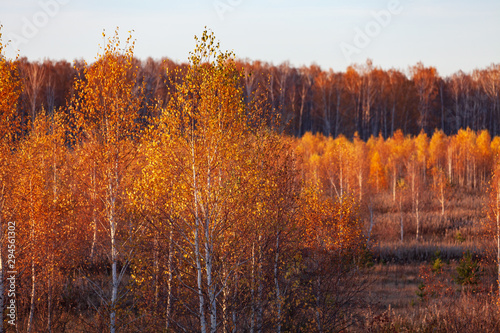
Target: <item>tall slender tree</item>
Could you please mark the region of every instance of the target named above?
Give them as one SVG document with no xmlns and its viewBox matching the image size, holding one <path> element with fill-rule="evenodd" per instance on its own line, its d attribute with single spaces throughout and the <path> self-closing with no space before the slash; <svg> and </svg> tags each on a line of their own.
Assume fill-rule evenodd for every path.
<svg viewBox="0 0 500 333">
<path fill-rule="evenodd" d="M 11 172 L 15 166 L 13 163 L 13 148 L 14 140 L 19 132 L 17 116 L 17 106 L 22 87 L 21 82 L 18 76 L 16 63 L 5 58 L 4 51 L 4 45 L 2 41 L 2 34 L 0 25 L 0 238 L 2 241 L 0 244 L 0 313 L 4 313 L 4 277 L 5 263 L 3 253 L 5 239 L 4 234 L 7 227 L 7 224 L 12 217 L 13 211 L 12 199 L 9 193 L 12 193 L 12 188 L 15 183 Z M 3 318 L 0 321 L 0 332 L 4 331 Z"/>
<path fill-rule="evenodd" d="M 124 208 L 123 200 L 126 194 L 127 171 L 130 167 L 135 151 L 133 141 L 137 136 L 139 130 L 137 121 L 142 97 L 139 93 L 141 89 L 136 84 L 137 69 L 133 60 L 134 42 L 130 34 L 122 48 L 117 28 L 113 37 L 107 39 L 103 31 L 105 42 L 102 52 L 93 64 L 84 68 L 82 76 L 75 81 L 74 89 L 75 93 L 71 103 L 71 110 L 74 114 L 76 128 L 78 132 L 80 143 L 91 142 L 97 144 L 101 149 L 94 150 L 93 159 L 95 170 L 103 181 L 95 186 L 103 186 L 95 192 L 91 185 L 86 189 L 96 195 L 100 195 L 100 199 L 104 204 L 104 214 L 107 226 L 109 253 L 109 259 L 111 267 L 111 278 L 110 297 L 107 301 L 109 313 L 109 329 L 113 333 L 117 330 L 117 311 L 120 300 L 119 288 L 122 281 L 127 264 L 123 265 L 120 272 L 118 265 L 120 260 L 128 264 L 124 241 L 119 242 L 120 239 L 128 240 L 128 237 L 119 237 L 119 233 L 125 233 Z M 92 179 L 88 179 L 88 184 L 95 184 Z"/>
<path fill-rule="evenodd" d="M 231 53 L 221 52 L 213 34 L 206 31 L 197 40 L 197 46 L 190 56 L 190 65 L 183 81 L 175 85 L 172 98 L 163 113 L 162 122 L 165 138 L 169 139 L 176 152 L 169 157 L 170 169 L 166 172 L 173 172 L 179 175 L 178 182 L 181 187 L 178 192 L 178 211 L 177 228 L 182 231 L 183 242 L 187 247 L 182 250 L 192 259 L 191 263 L 196 279 L 196 284 L 193 288 L 198 299 L 198 316 L 201 332 L 215 332 L 219 326 L 218 305 L 218 296 L 224 288 L 224 283 L 221 284 L 222 262 L 218 261 L 224 237 L 235 226 L 233 222 L 237 212 L 232 203 L 240 190 L 240 184 L 244 176 L 245 164 L 243 144 L 248 128 L 243 101 L 242 89 L 240 85 L 241 75 L 237 70 Z M 233 274 L 233 268 L 228 268 L 227 274 Z"/>
</svg>

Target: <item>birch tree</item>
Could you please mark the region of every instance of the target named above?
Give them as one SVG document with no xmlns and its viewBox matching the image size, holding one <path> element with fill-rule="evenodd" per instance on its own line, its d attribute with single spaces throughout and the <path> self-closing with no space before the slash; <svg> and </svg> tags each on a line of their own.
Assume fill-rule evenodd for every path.
<svg viewBox="0 0 500 333">
<path fill-rule="evenodd" d="M 44 324 L 47 331 L 51 332 L 54 327 L 53 313 L 54 305 L 58 300 L 58 296 L 53 293 L 60 268 L 66 266 L 66 262 L 70 255 L 63 247 L 70 245 L 67 241 L 69 237 L 65 233 L 72 225 L 68 218 L 71 202 L 70 193 L 61 186 L 66 175 L 63 169 L 65 155 L 63 141 L 63 130 L 58 115 L 52 120 L 41 112 L 35 121 L 30 132 L 19 144 L 15 162 L 19 170 L 15 174 L 17 181 L 14 191 L 19 207 L 17 214 L 19 235 L 23 235 L 27 242 L 23 246 L 24 254 L 20 259 L 23 269 L 28 271 L 30 280 L 29 297 L 29 311 L 28 322 L 26 330 L 31 332 L 41 325 L 42 318 L 46 320 Z"/>
<path fill-rule="evenodd" d="M 113 333 L 117 330 L 117 310 L 120 299 L 119 288 L 128 264 L 124 264 L 120 272 L 117 263 L 122 259 L 127 263 L 127 256 L 123 247 L 124 241 L 120 242 L 119 234 L 124 225 L 123 216 L 123 203 L 126 187 L 125 178 L 130 167 L 134 154 L 133 139 L 138 134 L 137 121 L 138 112 L 141 105 L 140 88 L 136 86 L 137 69 L 134 65 L 133 60 L 134 43 L 130 34 L 122 48 L 117 29 L 115 35 L 107 40 L 103 31 L 105 45 L 93 64 L 84 68 L 82 76 L 76 80 L 74 87 L 75 93 L 71 103 L 71 107 L 76 119 L 76 128 L 80 129 L 79 136 L 80 142 L 91 142 L 99 144 L 103 149 L 96 150 L 94 155 L 95 171 L 103 181 L 96 185 L 102 188 L 95 190 L 90 186 L 86 189 L 94 195 L 100 195 L 99 199 L 104 203 L 104 216 L 107 226 L 109 253 L 109 259 L 111 267 L 111 277 L 110 296 L 105 302 L 109 310 L 109 331 Z M 87 184 L 96 184 L 90 178 Z"/>
<path fill-rule="evenodd" d="M 245 167 L 243 139 L 248 132 L 243 101 L 243 93 L 240 85 L 241 75 L 235 67 L 233 55 L 227 52 L 221 52 L 213 34 L 205 31 L 201 38 L 196 38 L 197 44 L 195 49 L 190 55 L 190 64 L 183 81 L 175 85 L 172 97 L 161 120 L 164 131 L 164 137 L 176 151 L 168 156 L 170 167 L 169 171 L 178 174 L 177 201 L 178 216 L 175 227 L 182 233 L 183 250 L 194 272 L 196 283 L 193 289 L 198 300 L 197 313 L 201 332 L 216 332 L 220 323 L 217 302 L 224 287 L 225 279 L 221 279 L 222 272 L 219 257 L 224 238 L 234 225 L 236 211 L 233 202 L 241 191 L 239 187 L 244 179 L 243 171 Z M 233 274 L 231 267 L 226 274 Z"/>
<path fill-rule="evenodd" d="M 13 146 L 14 139 L 18 129 L 17 125 L 16 116 L 17 105 L 22 86 L 17 74 L 17 68 L 15 63 L 6 59 L 4 55 L 4 45 L 2 41 L 1 25 L 0 27 L 0 238 L 2 242 L 0 245 L 0 313 L 4 313 L 4 276 L 5 264 L 3 255 L 4 241 L 4 233 L 6 225 L 11 217 L 12 211 L 9 207 L 12 207 L 10 194 L 15 181 L 11 176 L 10 170 L 15 166 L 12 164 Z M 0 332 L 3 332 L 3 318 L 0 322 Z"/>
</svg>

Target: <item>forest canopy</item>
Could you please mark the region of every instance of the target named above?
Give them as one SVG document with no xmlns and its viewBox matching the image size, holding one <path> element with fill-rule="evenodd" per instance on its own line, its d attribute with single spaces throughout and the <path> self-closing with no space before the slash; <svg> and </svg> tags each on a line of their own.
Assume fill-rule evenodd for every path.
<svg viewBox="0 0 500 333">
<path fill-rule="evenodd" d="M 423 130 L 430 136 L 436 128 L 448 135 L 457 133 L 459 129 L 469 128 L 475 131 L 486 129 L 493 137 L 500 134 L 500 126 L 496 120 L 500 118 L 500 64 L 492 64 L 486 68 L 477 69 L 469 73 L 457 72 L 447 77 L 441 77 L 435 67 L 425 65 L 420 62 L 405 69 L 381 69 L 369 59 L 364 63 L 351 65 L 344 71 L 329 70 L 313 65 L 296 68 L 285 62 L 277 65 L 259 61 L 245 61 L 235 59 L 235 65 L 242 74 L 240 78 L 245 104 L 251 104 L 257 97 L 260 103 L 266 103 L 265 112 L 268 118 L 279 118 L 279 123 L 275 124 L 280 132 L 301 137 L 305 132 L 320 133 L 327 136 L 343 135 L 351 139 L 356 132 L 364 140 L 380 134 L 385 138 L 391 137 L 398 128 L 406 134 L 417 135 Z M 89 65 L 82 61 L 69 62 L 64 60 L 28 61 L 25 57 L 13 60 L 24 88 L 17 104 L 17 115 L 23 123 L 33 122 L 37 114 L 44 110 L 50 113 L 65 107 L 74 92 L 73 81 Z M 134 57 L 131 60 L 136 71 L 134 82 L 137 87 L 142 87 L 143 105 L 138 111 L 141 117 L 152 116 L 155 110 L 149 106 L 165 107 L 171 97 L 171 89 L 176 82 L 183 79 L 183 75 L 189 67 L 189 63 L 176 63 L 167 58 L 159 60 L 151 59 L 141 60 Z"/>
</svg>

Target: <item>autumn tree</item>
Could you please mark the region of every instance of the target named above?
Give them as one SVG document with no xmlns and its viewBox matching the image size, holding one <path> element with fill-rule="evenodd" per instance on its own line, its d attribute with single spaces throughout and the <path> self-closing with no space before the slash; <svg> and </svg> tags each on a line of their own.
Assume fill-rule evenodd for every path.
<svg viewBox="0 0 500 333">
<path fill-rule="evenodd" d="M 293 152 L 289 141 L 274 134 L 265 131 L 256 138 L 255 154 L 252 154 L 254 161 L 254 183 L 253 188 L 257 191 L 256 206 L 251 213 L 251 224 L 249 235 L 252 251 L 250 270 L 251 279 L 251 316 L 254 320 L 249 329 L 258 332 L 273 328 L 277 331 L 286 331 L 291 319 L 289 316 L 287 300 L 293 297 L 293 290 L 294 280 L 291 276 L 290 267 L 295 260 L 295 256 L 299 250 L 297 243 L 299 239 L 298 219 L 297 212 L 299 208 L 298 198 L 300 189 L 297 177 L 297 171 Z"/>
<path fill-rule="evenodd" d="M 440 130 L 436 130 L 433 134 L 429 142 L 429 157 L 427 161 L 429 169 L 438 168 L 438 169 L 447 170 L 447 151 L 449 143 L 448 142 L 448 137 Z M 450 178 L 451 171 L 446 173 L 449 180 Z"/>
<path fill-rule="evenodd" d="M 458 73 L 454 73 L 449 79 L 448 85 L 451 93 L 451 101 L 453 105 L 451 109 L 452 116 L 450 120 L 453 123 L 455 131 L 457 131 L 464 127 L 467 127 L 469 115 L 469 111 L 470 103 L 468 103 L 471 96 L 471 81 L 470 76 L 460 70 Z"/>
<path fill-rule="evenodd" d="M 450 155 L 449 154 L 449 159 L 450 168 L 453 168 L 453 180 L 463 187 L 473 188 L 476 180 L 476 163 L 475 159 L 476 143 L 476 133 L 468 128 L 464 130 L 460 129 L 456 135 L 451 138 L 450 143 L 448 147 Z"/>
<path fill-rule="evenodd" d="M 303 273 L 301 289 L 301 303 L 305 311 L 301 312 L 302 317 L 295 318 L 294 322 L 311 331 L 323 332 L 340 331 L 350 324 L 341 314 L 345 311 L 355 311 L 359 300 L 356 299 L 363 287 L 358 279 L 359 269 L 358 265 L 363 254 L 366 242 L 363 233 L 363 224 L 359 217 L 359 206 L 354 196 L 345 193 L 343 198 L 333 198 L 325 193 L 318 182 L 311 180 L 302 188 L 300 212 L 302 236 L 301 243 L 305 250 L 303 254 Z"/>
<path fill-rule="evenodd" d="M 426 67 L 420 62 L 410 68 L 411 77 L 414 83 L 418 98 L 418 109 L 419 117 L 418 122 L 420 129 L 428 131 L 431 125 L 432 106 L 438 92 L 437 85 L 438 75 L 435 67 Z"/>
<path fill-rule="evenodd" d="M 475 161 L 475 179 L 477 179 L 477 186 L 481 188 L 487 184 L 487 180 L 489 177 L 494 164 L 493 161 L 493 153 L 491 147 L 491 136 L 487 130 L 483 130 L 477 133 L 476 140 Z"/>
<path fill-rule="evenodd" d="M 182 228 L 181 223 L 184 213 L 182 200 L 189 195 L 187 187 L 179 181 L 183 167 L 178 164 L 178 157 L 181 152 L 176 145 L 177 141 L 171 140 L 164 123 L 157 118 L 151 120 L 152 124 L 142 138 L 138 151 L 142 171 L 133 182 L 133 187 L 128 191 L 129 207 L 134 211 L 136 221 L 134 225 L 137 235 L 134 240 L 134 250 L 135 254 L 131 262 L 131 274 L 132 286 L 140 314 L 146 319 L 142 322 L 155 329 L 165 328 L 169 330 L 185 316 L 185 311 L 174 307 L 175 299 L 181 299 L 192 296 L 190 288 L 181 288 L 193 283 L 189 273 L 191 266 L 182 262 L 191 252 L 186 248 L 185 237 L 189 237 L 189 229 Z M 186 302 L 188 308 L 191 302 Z"/>
<path fill-rule="evenodd" d="M 12 176 L 11 171 L 16 169 L 13 163 L 13 148 L 14 140 L 19 130 L 17 126 L 19 123 L 16 116 L 18 100 L 22 89 L 17 70 L 16 63 L 5 58 L 4 53 L 4 45 L 2 41 L 1 25 L 0 27 L 0 188 L 0 238 L 2 241 L 0 245 L 0 313 L 4 313 L 4 272 L 5 268 L 4 251 L 4 235 L 8 222 L 13 218 L 13 205 L 12 198 L 9 194 L 15 185 L 15 180 Z M 3 317 L 0 323 L 0 332 L 3 332 Z"/>
<path fill-rule="evenodd" d="M 362 139 L 366 140 L 369 136 L 367 134 L 362 132 L 361 127 L 362 119 L 361 112 L 361 100 L 362 96 L 361 87 L 361 77 L 353 66 L 349 66 L 346 71 L 344 75 L 344 80 L 345 88 L 347 93 L 350 98 L 350 110 L 354 116 L 354 122 L 356 131 Z"/>
<path fill-rule="evenodd" d="M 401 130 L 397 130 L 392 138 L 388 139 L 387 142 L 390 151 L 389 154 L 389 161 L 388 166 L 390 171 L 391 177 L 391 183 L 393 198 L 393 202 L 396 202 L 396 190 L 398 181 L 402 174 L 402 169 L 404 165 L 407 153 L 405 150 L 405 139 L 403 134 Z"/>
<path fill-rule="evenodd" d="M 341 201 L 346 194 L 351 194 L 354 190 L 354 173 L 352 172 L 355 168 L 353 145 L 344 136 L 340 136 L 336 139 L 326 138 L 325 152 L 321 157 L 321 170 L 320 179 L 328 181 L 331 195 Z"/>
<path fill-rule="evenodd" d="M 126 176 L 131 164 L 134 154 L 134 149 L 132 139 L 137 136 L 138 130 L 136 121 L 141 103 L 140 90 L 136 85 L 136 68 L 133 64 L 133 56 L 134 42 L 128 37 L 125 47 L 121 47 L 117 29 L 115 35 L 107 40 L 104 32 L 105 44 L 101 54 L 97 56 L 96 61 L 83 69 L 83 75 L 75 81 L 75 93 L 71 103 L 71 111 L 74 115 L 75 121 L 75 127 L 78 131 L 79 141 L 83 144 L 89 142 L 97 144 L 101 149 L 95 150 L 93 156 L 94 170 L 102 181 L 97 184 L 99 198 L 104 204 L 104 215 L 107 227 L 109 250 L 109 258 L 111 266 L 111 294 L 109 300 L 105 301 L 108 305 L 110 323 L 109 327 L 111 332 L 115 332 L 117 327 L 117 319 L 116 314 L 120 299 L 119 288 L 127 265 L 124 265 L 120 273 L 118 265 L 119 260 L 127 260 L 125 249 L 117 240 L 129 238 L 118 234 L 124 233 L 124 207 L 123 202 L 126 189 Z M 87 191 L 92 191 L 93 179 L 88 179 Z"/>
<path fill-rule="evenodd" d="M 368 150 L 364 141 L 360 139 L 356 132 L 353 139 L 354 159 L 354 170 L 351 170 L 354 172 L 357 186 L 355 192 L 358 197 L 358 202 L 363 202 L 364 198 L 364 194 L 366 191 L 366 187 L 365 185 L 367 181 L 368 175 L 369 166 L 367 158 L 368 154 Z"/>
<path fill-rule="evenodd" d="M 308 109 L 309 104 L 308 102 L 310 98 L 312 85 L 313 85 L 313 76 L 309 68 L 303 66 L 300 70 L 301 83 L 298 91 L 299 91 L 300 104 L 298 112 L 298 118 L 297 135 L 299 136 L 306 132 L 303 127 L 306 119 L 309 114 Z"/>
<path fill-rule="evenodd" d="M 42 104 L 40 100 L 42 95 L 42 91 L 45 79 L 46 73 L 46 67 L 39 63 L 34 62 L 30 63 L 24 57 L 20 63 L 20 69 L 22 72 L 23 85 L 24 89 L 23 91 L 29 110 L 29 120 L 33 125 L 38 112 L 41 111 L 41 106 Z"/>
<path fill-rule="evenodd" d="M 380 136 L 377 138 L 372 137 L 368 140 L 367 145 L 369 148 L 369 177 L 368 182 L 377 192 L 381 191 L 386 188 L 387 184 L 387 171 L 386 173 L 387 165 L 386 160 L 387 156 L 387 152 L 384 139 Z"/>
<path fill-rule="evenodd" d="M 25 242 L 19 264 L 24 266 L 23 270 L 30 272 L 29 277 L 29 295 L 21 295 L 21 300 L 25 297 L 29 299 L 29 313 L 26 331 L 31 332 L 42 325 L 49 331 L 57 329 L 59 324 L 55 315 L 60 310 L 61 294 L 61 272 L 65 269 L 70 269 L 69 261 L 74 258 L 71 252 L 65 251 L 66 246 L 72 248 L 75 253 L 79 252 L 75 240 L 83 235 L 76 232 L 68 233 L 74 226 L 72 194 L 69 188 L 69 171 L 64 143 L 64 129 L 60 114 L 55 114 L 52 119 L 44 113 L 40 113 L 32 126 L 32 129 L 19 145 L 19 149 L 15 161 L 20 168 L 16 175 L 19 184 L 13 192 L 16 197 L 19 209 L 16 215 L 19 222 L 18 233 Z M 20 281 L 25 280 L 23 275 Z"/>
<path fill-rule="evenodd" d="M 490 114 L 488 118 L 491 124 L 489 125 L 492 135 L 498 135 L 499 131 L 498 121 L 494 121 L 500 116 L 500 64 L 493 64 L 483 71 L 479 80 L 482 87 L 485 93 L 488 97 L 490 101 Z"/>
<path fill-rule="evenodd" d="M 433 177 L 432 188 L 434 195 L 440 204 L 441 208 L 441 217 L 444 221 L 445 217 L 445 206 L 449 190 L 449 183 L 445 173 L 443 169 L 438 167 L 434 167 L 431 171 Z"/>
<path fill-rule="evenodd" d="M 176 154 L 169 157 L 169 168 L 165 171 L 179 174 L 177 184 L 181 185 L 176 196 L 178 217 L 175 221 L 177 229 L 181 232 L 183 249 L 190 259 L 189 263 L 194 271 L 196 284 L 193 289 L 198 300 L 197 314 L 202 332 L 215 332 L 220 322 L 218 318 L 218 296 L 226 286 L 222 274 L 221 249 L 228 232 L 236 226 L 233 222 L 239 211 L 233 204 L 244 170 L 244 152 L 242 142 L 247 131 L 240 79 L 241 74 L 237 71 L 231 54 L 220 52 L 219 47 L 212 33 L 204 32 L 203 36 L 197 40 L 197 46 L 190 56 L 190 65 L 183 81 L 175 85 L 172 98 L 164 111 L 161 122 L 165 137 L 176 150 Z M 227 274 L 232 275 L 235 267 L 228 267 Z"/>
<path fill-rule="evenodd" d="M 399 128 L 403 129 L 404 134 L 409 132 L 408 123 L 409 103 L 408 101 L 411 95 L 409 91 L 410 89 L 410 81 L 404 74 L 396 70 L 392 69 L 388 71 L 389 91 L 387 97 L 390 110 L 390 120 L 385 120 L 390 122 L 391 136 L 393 136 L 398 127 Z"/>
<path fill-rule="evenodd" d="M 419 160 L 418 151 L 416 146 L 416 142 L 410 138 L 407 140 L 412 140 L 410 148 L 410 154 L 406 162 L 406 177 L 405 183 L 408 184 L 408 192 L 411 197 L 412 206 L 412 210 L 414 213 L 416 224 L 416 239 L 419 240 L 420 234 L 420 213 L 422 198 L 423 181 L 422 170 L 421 164 Z"/>
<path fill-rule="evenodd" d="M 371 59 L 367 59 L 366 63 L 363 65 L 358 67 L 358 71 L 361 75 L 360 93 L 361 99 L 361 118 L 360 116 L 361 123 L 360 132 L 367 137 L 370 135 L 376 135 L 378 134 L 376 130 L 374 131 L 370 124 L 372 122 L 373 114 L 373 108 L 375 101 L 376 96 L 378 92 L 376 88 L 375 75 L 375 70 L 373 67 L 373 63 Z"/>
</svg>

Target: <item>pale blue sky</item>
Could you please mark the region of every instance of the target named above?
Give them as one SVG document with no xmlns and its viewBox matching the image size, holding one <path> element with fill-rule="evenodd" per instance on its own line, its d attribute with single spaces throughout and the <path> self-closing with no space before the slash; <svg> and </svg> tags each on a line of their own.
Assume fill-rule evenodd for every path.
<svg viewBox="0 0 500 333">
<path fill-rule="evenodd" d="M 77 58 L 94 59 L 102 42 L 101 32 L 104 28 L 110 35 L 118 25 L 124 39 L 128 30 L 134 30 L 133 36 L 137 39 L 135 55 L 142 59 L 168 57 L 177 61 L 186 61 L 189 53 L 194 47 L 193 36 L 201 34 L 205 25 L 212 29 L 224 49 L 233 50 L 239 58 L 266 61 L 278 64 L 288 60 L 294 66 L 318 64 L 324 69 L 332 68 L 342 72 L 351 62 L 362 63 L 368 58 L 372 58 L 375 65 L 387 69 L 392 67 L 405 70 L 420 60 L 427 66 L 435 66 L 441 75 L 448 75 L 460 69 L 468 71 L 500 62 L 500 0 L 444 0 L 349 0 L 344 1 L 310 0 L 213 0 L 179 1 L 141 0 L 0 0 L 0 22 L 3 26 L 3 40 L 13 39 L 6 53 L 11 59 L 18 52 L 32 60 L 41 60 L 45 58 L 73 60 Z M 378 22 L 375 13 L 381 15 Z"/>
</svg>

